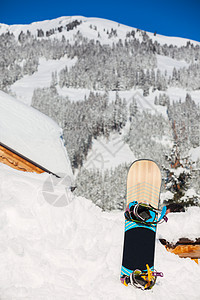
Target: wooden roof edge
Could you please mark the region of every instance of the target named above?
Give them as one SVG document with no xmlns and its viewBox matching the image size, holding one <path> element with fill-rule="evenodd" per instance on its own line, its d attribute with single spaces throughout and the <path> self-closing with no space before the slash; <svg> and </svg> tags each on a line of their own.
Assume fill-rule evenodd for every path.
<svg viewBox="0 0 200 300">
<path fill-rule="evenodd" d="M 1 146 L 11 152 L 23 159 L 25 160 L 36 167 L 39 168 L 45 172 L 53 175 L 59 178 L 61 177 L 59 176 L 58 175 L 54 173 L 37 163 L 30 159 L 18 152 L 1 142 L 0 141 L 0 146 Z"/>
<path fill-rule="evenodd" d="M 200 245 L 200 238 L 196 238 L 195 240 L 192 240 L 188 238 L 181 238 L 175 243 L 169 242 L 165 239 L 159 239 L 162 244 L 167 246 L 168 247 L 173 249 L 174 248 L 180 245 Z"/>
</svg>

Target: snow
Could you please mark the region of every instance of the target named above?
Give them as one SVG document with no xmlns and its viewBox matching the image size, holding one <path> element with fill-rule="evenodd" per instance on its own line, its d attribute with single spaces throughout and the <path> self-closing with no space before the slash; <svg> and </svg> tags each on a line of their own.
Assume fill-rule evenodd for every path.
<svg viewBox="0 0 200 300">
<path fill-rule="evenodd" d="M 181 68 L 188 68 L 189 66 L 190 65 L 183 60 L 179 60 L 173 59 L 170 57 L 165 56 L 161 55 L 156 55 L 157 59 L 157 68 L 161 70 L 162 70 L 162 74 L 164 75 L 165 71 L 167 71 L 167 75 L 170 76 L 172 76 L 173 69 L 176 68 L 176 70 L 179 70 Z"/>
<path fill-rule="evenodd" d="M 175 169 L 171 169 L 171 171 L 176 178 L 180 178 L 179 177 L 182 173 L 189 174 L 190 174 L 190 170 L 182 167 L 181 166 Z"/>
<path fill-rule="evenodd" d="M 200 104 L 200 90 L 193 91 L 191 90 L 187 90 L 182 88 L 174 87 L 169 87 L 165 93 L 170 97 L 171 104 L 174 100 L 176 102 L 180 100 L 182 101 L 180 102 L 184 102 L 187 94 L 189 93 L 196 104 Z"/>
<path fill-rule="evenodd" d="M 157 234 L 159 238 L 166 239 L 166 240 L 175 244 L 179 239 L 180 238 L 184 238 L 186 237 L 190 239 L 195 241 L 196 238 L 200 236 L 200 207 L 188 207 L 185 213 L 172 213 L 167 215 L 168 219 L 168 223 L 163 223 L 158 226 Z"/>
<path fill-rule="evenodd" d="M 199 159 L 200 159 L 200 145 L 199 147 L 193 148 L 191 148 L 189 152 L 189 155 L 194 163 L 195 162 Z"/>
<path fill-rule="evenodd" d="M 37 36 L 37 30 L 41 29 L 45 32 L 52 29 L 56 29 L 62 26 L 64 27 L 71 22 L 76 20 L 82 23 L 76 28 L 71 31 L 64 31 L 60 32 L 57 30 L 55 34 L 49 37 L 52 38 L 56 37 L 61 39 L 63 35 L 68 39 L 71 40 L 73 39 L 73 35 L 80 31 L 83 35 L 85 37 L 92 39 L 101 41 L 103 43 L 112 45 L 112 41 L 118 41 L 119 35 L 123 42 L 126 38 L 127 32 L 136 31 L 135 37 L 142 41 L 142 36 L 140 30 L 138 33 L 136 28 L 120 24 L 116 22 L 100 18 L 96 18 L 92 17 L 89 18 L 81 16 L 64 16 L 62 17 L 50 20 L 47 20 L 26 25 L 12 25 L 0 24 L 0 34 L 9 31 L 14 34 L 17 39 L 22 30 L 25 34 L 29 30 L 32 34 Z M 162 45 L 166 44 L 168 45 L 185 46 L 187 43 L 189 41 L 195 45 L 200 45 L 199 42 L 183 38 L 173 37 L 169 37 L 158 34 L 155 37 L 153 33 L 147 32 L 150 38 L 154 41 L 156 41 Z M 118 36 L 109 38 L 106 32 L 108 29 L 110 33 L 110 29 L 117 30 Z M 99 38 L 98 33 L 101 33 Z M 106 31 L 104 31 L 105 27 Z"/>
<path fill-rule="evenodd" d="M 124 224 L 123 212 L 119 211 L 109 212 L 103 212 L 90 201 L 84 198 L 73 196 L 62 184 L 54 184 L 52 189 L 48 196 L 44 195 L 45 183 L 51 175 L 43 174 L 24 173 L 13 169 L 0 163 L 0 287 L 1 299 L 35 299 L 39 300 L 90 299 L 140 299 L 161 300 L 167 296 L 169 300 L 184 299 L 198 300 L 200 296 L 200 288 L 199 284 L 200 266 L 188 258 L 184 259 L 166 251 L 157 239 L 161 237 L 164 238 L 168 237 L 170 241 L 180 236 L 195 237 L 200 235 L 200 208 L 189 209 L 186 213 L 174 214 L 169 215 L 169 222 L 159 225 L 156 245 L 155 265 L 157 270 L 164 272 L 164 277 L 158 280 L 153 289 L 149 291 L 143 291 L 130 287 L 123 286 L 119 281 L 122 255 Z M 59 206 L 51 205 L 50 196 L 61 194 L 69 201 Z"/>
<path fill-rule="evenodd" d="M 71 101 L 84 101 L 85 97 L 88 97 L 91 91 L 88 89 L 84 89 L 78 88 L 80 89 L 73 88 L 69 88 L 65 87 L 61 88 L 58 86 L 56 86 L 58 94 L 64 97 L 68 97 Z M 102 94 L 102 91 L 101 92 Z"/>
<path fill-rule="evenodd" d="M 160 195 L 160 202 L 162 205 L 164 201 L 172 200 L 174 196 L 174 194 L 172 192 L 168 191 L 164 192 L 163 191 Z"/>
<path fill-rule="evenodd" d="M 187 45 L 188 40 L 189 41 L 195 45 L 199 45 L 199 42 L 184 38 L 170 36 L 166 36 L 158 34 L 157 33 L 155 37 L 153 33 L 149 33 L 148 31 L 148 34 L 153 41 L 153 42 L 156 41 L 162 45 L 166 45 L 165 44 L 169 46 L 170 45 L 177 45 L 175 46 L 179 47 Z"/>
<path fill-rule="evenodd" d="M 9 25 L 0 23 L 0 34 L 3 33 L 5 33 L 5 31 L 9 31 L 13 33 L 17 38 L 21 31 L 26 32 L 29 30 L 31 34 L 36 35 L 37 35 L 37 31 L 38 29 L 42 29 L 43 31 L 47 31 L 53 28 L 56 28 L 69 23 L 76 19 L 81 20 L 85 18 L 83 17 L 78 16 L 76 17 L 71 16 L 67 17 L 60 17 L 56 19 L 34 22 L 30 24 L 13 25 Z"/>
<path fill-rule="evenodd" d="M 133 153 L 127 144 L 123 141 L 122 136 L 122 135 L 115 133 L 117 134 L 112 134 L 107 140 L 105 137 L 101 137 L 94 140 L 92 145 L 92 149 L 89 151 L 87 160 L 83 166 L 87 169 L 93 169 L 93 170 L 97 169 L 103 171 L 113 169 L 119 165 L 122 164 L 126 163 L 128 165 L 136 159 Z"/>
<path fill-rule="evenodd" d="M 65 56 L 58 60 L 47 60 L 44 58 L 40 58 L 39 61 L 38 71 L 31 75 L 27 75 L 25 76 L 21 79 L 17 81 L 11 86 L 11 90 L 18 100 L 20 100 L 24 103 L 28 105 L 31 105 L 32 96 L 33 96 L 34 89 L 41 88 L 49 87 L 51 83 L 52 79 L 52 73 L 55 72 L 59 73 L 63 68 L 68 67 L 69 70 L 76 62 L 78 58 L 70 59 L 66 56 Z"/>
<path fill-rule="evenodd" d="M 63 142 L 61 138 L 62 132 L 61 128 L 52 120 L 48 117 L 35 109 L 24 104 L 0 90 L 0 142 L 11 148 L 26 157 L 52 172 L 56 174 L 60 174 L 67 175 L 73 178 L 70 162 Z"/>
</svg>

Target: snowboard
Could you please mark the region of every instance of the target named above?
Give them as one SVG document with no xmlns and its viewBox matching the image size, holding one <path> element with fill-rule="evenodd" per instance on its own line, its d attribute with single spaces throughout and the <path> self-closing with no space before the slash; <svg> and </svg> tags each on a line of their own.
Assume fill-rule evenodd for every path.
<svg viewBox="0 0 200 300">
<path fill-rule="evenodd" d="M 150 224 L 152 225 L 131 221 L 125 219 L 125 223 L 124 240 L 122 261 L 121 274 L 121 282 L 126 285 L 122 279 L 126 276 L 130 276 L 135 270 L 139 270 L 143 272 L 148 272 L 150 270 L 154 273 L 154 254 L 155 248 L 156 224 Z M 133 162 L 129 169 L 127 179 L 127 188 L 126 195 L 127 205 L 134 201 L 141 203 L 148 203 L 156 209 L 158 209 L 161 183 L 161 173 L 157 164 L 151 160 L 143 159 Z"/>
</svg>

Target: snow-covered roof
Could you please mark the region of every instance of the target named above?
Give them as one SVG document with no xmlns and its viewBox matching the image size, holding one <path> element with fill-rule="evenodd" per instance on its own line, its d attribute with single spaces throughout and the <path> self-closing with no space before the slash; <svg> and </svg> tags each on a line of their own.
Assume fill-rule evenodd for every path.
<svg viewBox="0 0 200 300">
<path fill-rule="evenodd" d="M 0 142 L 11 148 L 17 152 L 52 172 L 59 175 L 68 175 L 72 178 L 73 177 L 70 163 L 66 149 L 65 149 L 62 137 L 62 130 L 55 122 L 45 115 L 35 109 L 24 104 L 4 92 L 0 91 Z"/>
</svg>

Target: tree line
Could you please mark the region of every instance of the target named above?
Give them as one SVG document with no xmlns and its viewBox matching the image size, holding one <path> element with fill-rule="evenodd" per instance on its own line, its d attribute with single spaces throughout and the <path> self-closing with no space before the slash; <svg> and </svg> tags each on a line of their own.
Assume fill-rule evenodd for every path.
<svg viewBox="0 0 200 300">
<path fill-rule="evenodd" d="M 194 46 L 190 41 L 186 46 L 179 47 L 171 45 L 161 45 L 156 41 L 153 42 L 149 37 L 146 32 L 140 30 L 128 32 L 124 41 L 121 40 L 116 29 L 107 30 L 108 39 L 115 35 L 115 42 L 111 45 L 101 43 L 100 38 L 96 40 L 87 38 L 82 35 L 80 31 L 76 31 L 73 38 L 73 43 L 67 38 L 67 34 L 63 34 L 62 38 L 58 39 L 55 34 L 58 32 L 62 33 L 70 31 L 79 26 L 82 21 L 75 20 L 62 28 L 53 28 L 51 33 L 44 33 L 43 30 L 38 28 L 36 36 L 29 31 L 21 32 L 17 38 L 9 31 L 0 35 L 0 89 L 5 90 L 16 81 L 26 75 L 31 75 L 37 71 L 40 57 L 45 57 L 47 60 L 52 59 L 59 59 L 66 55 L 72 59 L 76 57 L 78 62 L 70 69 L 64 68 L 58 75 L 58 80 L 61 87 L 65 86 L 78 88 L 83 87 L 96 90 L 126 90 L 135 87 L 140 87 L 144 89 L 144 94 L 147 94 L 150 86 L 160 90 L 165 90 L 167 85 L 174 86 L 188 87 L 192 89 L 199 89 L 200 67 L 199 69 L 200 53 L 200 49 L 199 45 Z M 184 60 L 190 64 L 188 68 L 183 68 L 179 70 L 174 69 L 173 75 L 170 79 L 165 73 L 163 76 L 159 70 L 155 72 L 157 65 L 156 54 L 168 56 L 177 60 Z M 98 31 L 97 27 L 93 30 Z"/>
</svg>

